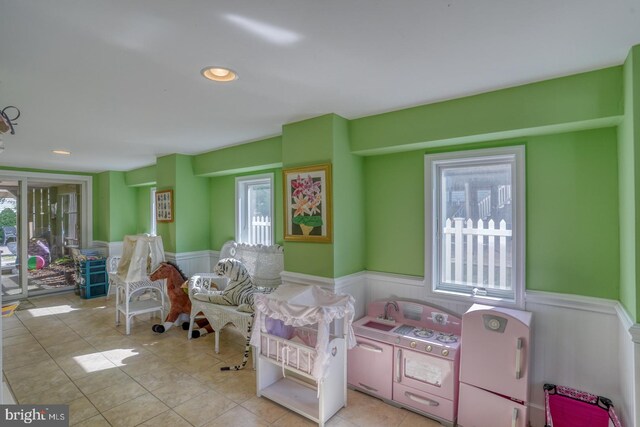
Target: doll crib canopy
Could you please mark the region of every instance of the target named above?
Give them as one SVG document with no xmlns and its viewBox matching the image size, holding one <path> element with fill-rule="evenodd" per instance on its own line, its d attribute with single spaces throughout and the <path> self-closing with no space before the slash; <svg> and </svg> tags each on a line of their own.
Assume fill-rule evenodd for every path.
<svg viewBox="0 0 640 427">
<path fill-rule="evenodd" d="M 132 282 L 141 281 L 147 279 L 149 273 L 165 260 L 162 240 L 161 236 L 137 235 L 128 235 L 124 237 L 122 255 L 118 265 L 117 274 L 118 278 L 125 282 Z"/>
<path fill-rule="evenodd" d="M 318 286 L 305 286 L 286 284 L 279 286 L 272 294 L 255 294 L 255 323 L 252 333 L 251 344 L 257 347 L 260 343 L 260 335 L 265 317 L 280 320 L 286 325 L 297 327 L 312 325 L 317 325 L 317 335 L 316 348 L 317 356 L 312 375 L 317 379 L 323 378 L 330 361 L 331 351 L 329 347 L 330 323 L 337 319 L 344 319 L 344 327 L 346 343 L 348 348 L 353 348 L 356 342 L 352 327 L 354 316 L 354 298 L 350 295 L 341 295 Z"/>
</svg>

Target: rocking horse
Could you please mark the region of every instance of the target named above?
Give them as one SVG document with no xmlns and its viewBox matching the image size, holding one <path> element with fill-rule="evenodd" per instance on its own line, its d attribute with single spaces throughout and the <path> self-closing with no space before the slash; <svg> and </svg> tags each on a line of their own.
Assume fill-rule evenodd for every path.
<svg viewBox="0 0 640 427">
<path fill-rule="evenodd" d="M 188 330 L 191 310 L 191 301 L 182 286 L 188 279 L 176 264 L 169 262 L 162 262 L 150 275 L 150 279 L 153 281 L 166 278 L 166 286 L 171 308 L 163 324 L 156 324 L 152 326 L 153 332 L 159 333 L 163 333 L 169 330 L 173 326 L 181 323 L 183 330 Z M 199 329 L 193 330 L 191 338 L 197 338 L 213 331 L 206 318 L 197 321 Z"/>
</svg>

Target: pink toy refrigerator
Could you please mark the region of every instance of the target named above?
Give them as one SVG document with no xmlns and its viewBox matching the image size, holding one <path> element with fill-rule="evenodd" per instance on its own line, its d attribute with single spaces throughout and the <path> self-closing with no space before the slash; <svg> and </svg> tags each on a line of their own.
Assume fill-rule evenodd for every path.
<svg viewBox="0 0 640 427">
<path fill-rule="evenodd" d="M 529 381 L 530 365 L 531 326 L 532 314 L 524 311 L 474 304 L 462 317 L 461 351 L 458 426 L 465 427 L 526 427 L 528 422 Z"/>
</svg>

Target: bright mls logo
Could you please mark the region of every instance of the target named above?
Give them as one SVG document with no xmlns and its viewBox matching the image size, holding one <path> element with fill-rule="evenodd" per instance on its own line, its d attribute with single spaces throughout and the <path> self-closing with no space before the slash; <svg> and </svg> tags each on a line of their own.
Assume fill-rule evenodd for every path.
<svg viewBox="0 0 640 427">
<path fill-rule="evenodd" d="M 69 409 L 68 405 L 0 405 L 1 420 L 0 424 L 4 427 L 23 426 L 28 425 L 42 427 L 69 427 Z"/>
</svg>

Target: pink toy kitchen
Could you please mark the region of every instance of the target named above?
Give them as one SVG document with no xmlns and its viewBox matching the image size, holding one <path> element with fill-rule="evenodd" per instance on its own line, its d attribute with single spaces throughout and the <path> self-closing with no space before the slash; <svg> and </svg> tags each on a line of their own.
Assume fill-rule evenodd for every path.
<svg viewBox="0 0 640 427">
<path fill-rule="evenodd" d="M 408 409 L 435 420 L 446 426 L 477 427 L 523 427 L 527 425 L 528 373 L 531 313 L 521 311 L 474 305 L 463 317 L 440 307 L 413 300 L 374 301 L 368 305 L 367 315 L 352 324 L 357 345 L 348 352 L 347 382 L 351 388 L 379 398 L 390 404 Z"/>
</svg>

